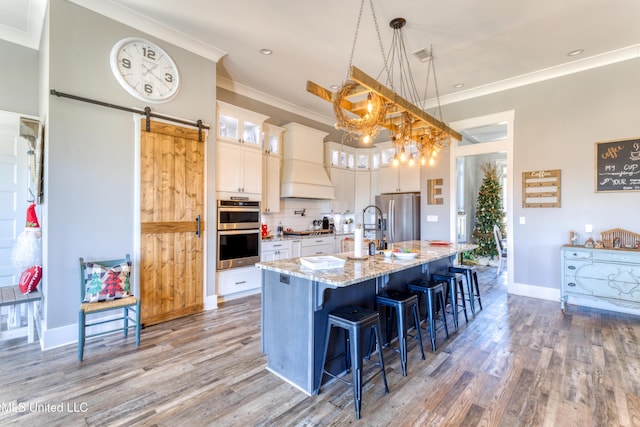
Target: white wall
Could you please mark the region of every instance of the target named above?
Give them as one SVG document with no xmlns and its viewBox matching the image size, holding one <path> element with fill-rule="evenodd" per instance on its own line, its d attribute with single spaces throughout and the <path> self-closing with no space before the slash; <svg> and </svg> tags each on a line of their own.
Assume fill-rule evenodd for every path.
<svg viewBox="0 0 640 427">
<path fill-rule="evenodd" d="M 576 230 L 584 236 L 584 224 L 594 224 L 594 237 L 599 238 L 601 231 L 616 227 L 638 232 L 640 228 L 635 213 L 640 207 L 640 192 L 614 193 L 594 193 L 594 158 L 595 142 L 640 137 L 639 103 L 640 89 L 637 77 L 640 73 L 640 59 L 635 59 L 600 68 L 445 106 L 443 114 L 447 121 L 455 121 L 515 109 L 514 148 L 514 218 L 525 217 L 525 225 L 513 224 L 514 246 L 509 252 L 514 258 L 514 281 L 518 284 L 559 289 L 560 272 L 559 247 L 568 242 L 569 230 Z M 542 169 L 560 169 L 562 174 L 561 208 L 522 208 L 522 173 Z M 439 168 L 447 167 L 441 162 Z"/>
<path fill-rule="evenodd" d="M 67 99 L 50 96 L 47 100 L 47 162 L 44 213 L 45 270 L 44 283 L 46 317 L 44 323 L 44 348 L 74 341 L 80 287 L 78 257 L 106 259 L 134 252 L 134 210 L 137 205 L 134 192 L 136 178 L 134 171 L 136 133 L 132 113 Z M 215 63 L 63 0 L 52 0 L 50 4 L 48 46 L 43 46 L 49 59 L 48 88 L 109 103 L 140 109 L 146 104 L 132 97 L 120 87 L 111 73 L 109 59 L 110 48 L 120 39 L 131 36 L 142 36 L 159 44 L 173 57 L 178 66 L 183 84 L 178 95 L 171 102 L 150 106 L 154 112 L 215 125 Z M 208 201 L 206 222 L 214 225 L 215 207 L 214 138 L 207 145 L 207 187 Z M 215 266 L 215 237 L 210 233 L 207 237 L 209 251 L 206 263 L 208 270 L 207 296 L 214 294 Z"/>
<path fill-rule="evenodd" d="M 37 117 L 38 111 L 38 51 L 2 40 L 0 40 L 0 58 L 2 58 L 2 64 L 0 67 L 0 110 L 8 111 Z"/>
</svg>

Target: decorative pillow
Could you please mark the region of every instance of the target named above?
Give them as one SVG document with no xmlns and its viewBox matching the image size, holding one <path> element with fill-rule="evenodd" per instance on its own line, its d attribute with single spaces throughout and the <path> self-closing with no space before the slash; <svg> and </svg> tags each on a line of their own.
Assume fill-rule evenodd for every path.
<svg viewBox="0 0 640 427">
<path fill-rule="evenodd" d="M 41 279 L 42 273 L 42 266 L 32 266 L 24 271 L 21 275 L 19 282 L 19 287 L 20 291 L 24 294 L 28 294 L 36 289 Z"/>
<path fill-rule="evenodd" d="M 131 262 L 125 262 L 112 267 L 106 267 L 96 263 L 87 262 L 85 268 L 85 295 L 84 302 L 102 302 L 125 297 L 130 295 L 130 282 Z"/>
</svg>

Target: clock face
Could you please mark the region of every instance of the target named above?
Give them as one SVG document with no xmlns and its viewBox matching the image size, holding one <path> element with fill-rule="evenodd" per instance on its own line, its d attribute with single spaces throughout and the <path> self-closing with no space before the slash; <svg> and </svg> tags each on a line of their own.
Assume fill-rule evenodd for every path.
<svg viewBox="0 0 640 427">
<path fill-rule="evenodd" d="M 171 57 L 162 49 L 153 43 L 139 38 L 125 38 L 114 45 L 111 52 L 111 69 L 119 83 L 132 95 L 142 100 L 150 102 L 165 102 L 173 98 L 177 93 L 180 81 L 177 68 Z"/>
</svg>

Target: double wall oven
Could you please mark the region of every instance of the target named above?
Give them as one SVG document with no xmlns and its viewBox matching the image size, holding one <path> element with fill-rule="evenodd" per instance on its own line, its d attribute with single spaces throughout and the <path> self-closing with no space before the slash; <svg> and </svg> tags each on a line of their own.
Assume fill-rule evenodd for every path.
<svg viewBox="0 0 640 427">
<path fill-rule="evenodd" d="M 261 225 L 260 216 L 260 202 L 245 200 L 218 200 L 217 213 L 217 269 L 221 270 L 252 265 L 260 260 Z"/>
</svg>

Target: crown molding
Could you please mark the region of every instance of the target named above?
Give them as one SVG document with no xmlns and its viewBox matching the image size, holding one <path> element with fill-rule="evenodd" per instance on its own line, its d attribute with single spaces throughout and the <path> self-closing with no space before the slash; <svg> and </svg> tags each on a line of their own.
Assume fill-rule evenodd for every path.
<svg viewBox="0 0 640 427">
<path fill-rule="evenodd" d="M 440 105 L 444 105 L 471 99 L 544 81 L 592 69 L 613 64 L 640 57 L 640 44 L 636 44 L 628 47 L 585 58 L 560 65 L 543 69 L 533 72 L 499 81 L 458 92 L 440 97 Z M 438 104 L 436 99 L 429 99 L 423 104 L 423 109 L 437 107 Z"/>
<path fill-rule="evenodd" d="M 110 0 L 69 0 L 70 2 L 104 16 L 148 34 L 159 39 L 166 41 L 195 54 L 215 62 L 218 62 L 227 52 L 205 43 L 178 31 L 168 26 L 153 20 L 119 4 L 114 3 Z"/>
<path fill-rule="evenodd" d="M 273 96 L 238 82 L 221 76 L 217 76 L 216 85 L 221 88 L 252 99 L 309 119 L 333 127 L 335 124 L 335 118 L 323 115 L 308 109 L 300 107 L 292 103 Z"/>
</svg>

